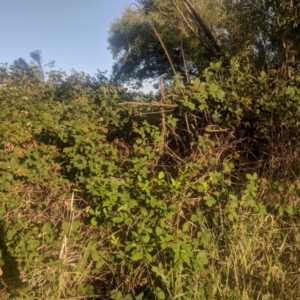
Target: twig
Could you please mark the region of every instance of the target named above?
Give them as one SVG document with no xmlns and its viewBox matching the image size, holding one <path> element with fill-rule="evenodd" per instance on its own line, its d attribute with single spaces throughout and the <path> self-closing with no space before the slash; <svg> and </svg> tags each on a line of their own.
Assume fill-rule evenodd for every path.
<svg viewBox="0 0 300 300">
<path fill-rule="evenodd" d="M 189 84 L 189 76 L 186 63 L 184 52 L 182 42 L 181 45 L 181 49 L 184 66 L 184 69 L 187 83 Z"/>
<path fill-rule="evenodd" d="M 161 136 L 162 142 L 161 149 L 159 150 L 163 150 L 165 142 L 166 128 L 166 117 L 165 112 L 162 106 L 161 107 L 160 109 L 162 118 L 161 124 L 162 122 Z M 162 104 L 164 104 L 165 100 L 165 89 L 163 80 L 161 77 L 160 84 L 160 93 L 161 97 L 160 102 Z"/>
<path fill-rule="evenodd" d="M 121 105 L 129 105 L 146 106 L 163 107 L 167 107 L 174 108 L 179 106 L 176 104 L 168 104 L 155 101 L 153 101 L 148 103 L 138 102 L 123 102 L 118 104 Z"/>
<path fill-rule="evenodd" d="M 157 111 L 145 112 L 134 113 L 133 115 L 139 116 L 144 115 L 156 114 L 160 114 L 161 112 L 161 110 Z M 173 110 L 164 110 L 164 113 L 173 112 Z"/>
<path fill-rule="evenodd" d="M 211 133 L 216 133 L 225 132 L 229 132 L 229 129 L 225 128 L 220 128 L 216 126 L 207 126 L 205 129 L 206 132 Z"/>
<path fill-rule="evenodd" d="M 187 129 L 189 136 L 192 136 L 192 132 L 191 132 L 189 124 L 188 119 L 187 113 L 184 113 L 184 115 L 186 123 Z"/>
</svg>

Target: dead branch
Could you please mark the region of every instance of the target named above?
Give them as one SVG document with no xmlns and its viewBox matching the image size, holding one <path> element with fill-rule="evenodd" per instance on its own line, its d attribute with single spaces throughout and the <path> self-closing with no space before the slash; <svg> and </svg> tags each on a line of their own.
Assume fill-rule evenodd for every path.
<svg viewBox="0 0 300 300">
<path fill-rule="evenodd" d="M 218 57 L 222 50 L 215 38 L 201 17 L 196 11 L 194 7 L 192 5 L 188 0 L 184 0 L 184 4 L 185 4 L 187 10 L 191 16 L 196 22 L 197 26 L 199 30 L 198 38 L 201 42 L 210 55 L 214 57 Z"/>
<path fill-rule="evenodd" d="M 120 105 L 128 105 L 145 106 L 162 107 L 173 108 L 178 107 L 178 105 L 176 104 L 168 104 L 160 102 L 154 101 L 152 101 L 148 103 L 138 102 L 124 102 L 117 104 Z"/>
</svg>

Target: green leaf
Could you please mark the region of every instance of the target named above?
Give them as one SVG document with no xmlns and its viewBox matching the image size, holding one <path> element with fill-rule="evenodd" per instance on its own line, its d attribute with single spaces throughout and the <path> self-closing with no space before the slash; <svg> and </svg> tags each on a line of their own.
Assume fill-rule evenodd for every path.
<svg viewBox="0 0 300 300">
<path fill-rule="evenodd" d="M 185 222 L 182 227 L 182 231 L 185 232 L 189 232 L 189 226 L 188 222 Z"/>
<path fill-rule="evenodd" d="M 213 172 L 209 172 L 209 174 L 213 183 L 216 184 L 220 182 L 222 175 L 222 173 L 215 171 Z"/>
<path fill-rule="evenodd" d="M 52 226 L 50 222 L 46 222 L 48 223 L 44 224 L 43 229 L 44 232 L 47 233 L 52 232 Z"/>
<path fill-rule="evenodd" d="M 158 179 L 160 179 L 160 180 L 164 178 L 165 176 L 164 172 L 162 171 L 160 171 L 158 175 Z"/>
<path fill-rule="evenodd" d="M 144 233 L 141 237 L 144 243 L 148 243 L 150 240 L 150 236 L 147 232 L 145 235 Z"/>
<path fill-rule="evenodd" d="M 257 206 L 257 205 L 254 199 L 251 198 L 251 200 L 250 198 L 248 202 L 249 204 L 252 208 L 256 208 Z"/>
<path fill-rule="evenodd" d="M 153 229 L 149 227 L 148 227 L 144 229 L 146 232 L 151 233 L 153 232 Z"/>
<path fill-rule="evenodd" d="M 162 241 L 161 244 L 161 249 L 163 250 L 167 248 L 168 246 L 168 244 L 166 242 Z"/>
<path fill-rule="evenodd" d="M 232 213 L 228 213 L 228 216 L 227 216 L 230 221 L 233 221 L 234 219 L 234 217 Z"/>
<path fill-rule="evenodd" d="M 135 231 L 131 231 L 131 234 L 135 237 L 139 237 L 139 234 Z"/>
<path fill-rule="evenodd" d="M 27 250 L 32 251 L 30 250 L 35 250 L 40 245 L 40 241 L 36 240 L 33 240 L 29 241 L 29 242 L 27 246 Z"/>
<path fill-rule="evenodd" d="M 157 236 L 158 236 L 162 235 L 164 231 L 163 230 L 162 228 L 157 226 L 155 229 L 155 232 Z"/>
<path fill-rule="evenodd" d="M 97 262 L 95 268 L 98 270 L 102 268 L 102 267 L 105 263 L 105 262 L 102 258 L 98 261 Z"/>
<path fill-rule="evenodd" d="M 195 104 L 193 102 L 192 103 L 188 97 L 185 97 L 183 101 L 183 105 L 186 107 L 190 108 L 191 110 L 195 110 Z"/>
<path fill-rule="evenodd" d="M 191 217 L 191 221 L 193 222 L 197 222 L 198 220 L 198 215 L 193 214 Z"/>
<path fill-rule="evenodd" d="M 146 252 L 145 257 L 147 261 L 152 262 L 153 260 L 152 255 L 150 253 Z"/>
<path fill-rule="evenodd" d="M 55 240 L 51 242 L 50 245 L 50 246 L 54 248 L 54 249 L 57 248 L 61 247 L 61 242 L 56 240 Z"/>
<path fill-rule="evenodd" d="M 170 234 L 168 234 L 165 238 L 166 243 L 167 242 L 172 241 L 174 240 L 174 236 Z"/>
<path fill-rule="evenodd" d="M 49 250 L 47 251 L 42 255 L 45 257 L 51 257 L 53 252 L 53 250 Z"/>
<path fill-rule="evenodd" d="M 289 215 L 294 215 L 295 211 L 294 213 L 294 208 L 292 206 L 288 205 L 286 205 L 285 210 Z"/>
<path fill-rule="evenodd" d="M 204 265 L 208 264 L 207 252 L 206 250 L 203 250 L 199 251 L 196 257 L 196 260 L 198 264 L 203 266 Z"/>
<path fill-rule="evenodd" d="M 122 223 L 124 220 L 124 218 L 122 217 L 114 217 L 113 219 L 112 217 L 112 222 L 118 224 L 118 223 Z"/>
<path fill-rule="evenodd" d="M 252 175 L 248 173 L 247 172 L 246 177 L 248 180 L 252 180 Z"/>
<path fill-rule="evenodd" d="M 122 294 L 119 290 L 115 289 L 116 290 L 112 290 L 110 294 L 111 294 L 111 298 L 114 300 L 122 300 L 124 299 Z"/>
<path fill-rule="evenodd" d="M 100 260 L 101 258 L 101 257 L 98 253 L 97 251 L 93 251 L 92 253 L 91 251 L 91 256 L 94 262 L 95 261 L 96 262 Z"/>
<path fill-rule="evenodd" d="M 210 195 L 206 195 L 202 198 L 206 201 L 206 205 L 210 207 L 214 205 L 216 202 L 215 198 L 214 198 Z"/>
<path fill-rule="evenodd" d="M 165 300 L 166 298 L 165 294 L 162 290 L 161 288 L 157 287 L 155 289 L 155 295 L 157 300 Z"/>
<path fill-rule="evenodd" d="M 6 238 L 9 242 L 10 241 L 13 239 L 14 235 L 12 231 L 13 230 L 8 229 L 6 232 Z"/>
<path fill-rule="evenodd" d="M 136 252 L 133 252 L 131 258 L 133 261 L 137 261 L 143 259 L 143 253 L 138 251 L 134 251 Z"/>
<path fill-rule="evenodd" d="M 51 282 L 55 282 L 57 279 L 56 274 L 52 274 L 45 272 L 44 275 L 47 281 Z"/>
<path fill-rule="evenodd" d="M 12 173 L 11 175 L 9 172 L 6 176 L 6 178 L 8 181 L 12 181 L 13 179 Z"/>
<path fill-rule="evenodd" d="M 189 267 L 191 264 L 190 258 L 188 254 L 184 254 L 182 255 L 182 259 Z"/>
<path fill-rule="evenodd" d="M 229 172 L 234 168 L 234 164 L 233 163 L 229 161 L 225 161 L 224 163 L 223 161 L 223 166 L 224 172 Z"/>
<path fill-rule="evenodd" d="M 194 103 L 189 101 L 188 103 L 187 101 L 187 107 L 191 109 L 191 110 L 195 110 L 195 104 Z"/>
<path fill-rule="evenodd" d="M 32 154 L 33 158 L 35 158 L 37 160 L 40 158 L 38 152 L 34 151 Z"/>
<path fill-rule="evenodd" d="M 247 179 L 252 181 L 253 179 L 253 181 L 257 179 L 258 177 L 257 173 L 256 172 L 252 175 L 248 173 L 247 175 L 246 173 L 246 177 Z"/>
<path fill-rule="evenodd" d="M 78 220 L 74 221 L 73 220 L 71 231 L 77 231 L 81 224 L 82 223 Z"/>
<path fill-rule="evenodd" d="M 96 221 L 96 217 L 93 217 L 90 222 L 91 222 L 92 227 L 93 226 L 97 226 L 98 224 L 97 219 Z"/>
</svg>

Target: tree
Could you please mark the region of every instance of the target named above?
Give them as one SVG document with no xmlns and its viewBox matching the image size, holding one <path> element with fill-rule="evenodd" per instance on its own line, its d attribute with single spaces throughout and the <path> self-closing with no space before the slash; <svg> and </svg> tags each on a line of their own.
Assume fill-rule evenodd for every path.
<svg viewBox="0 0 300 300">
<path fill-rule="evenodd" d="M 30 56 L 32 60 L 28 64 L 24 58 L 19 58 L 13 62 L 14 63 L 10 66 L 10 70 L 12 74 L 13 75 L 19 77 L 24 75 L 28 77 L 45 81 L 45 70 L 44 72 L 45 67 L 49 67 L 50 68 L 54 67 L 54 61 L 52 60 L 45 64 L 43 63 L 43 59 L 40 50 L 35 50 L 30 53 Z"/>
<path fill-rule="evenodd" d="M 6 63 L 1 63 L 0 66 L 0 84 L 2 84 L 2 83 L 5 79 L 9 77 L 8 64 Z"/>
<path fill-rule="evenodd" d="M 132 79 L 140 81 L 150 78 L 156 78 L 160 76 L 164 76 L 170 78 L 178 73 L 184 77 L 188 82 L 189 77 L 193 77 L 198 76 L 200 71 L 207 67 L 211 59 L 219 58 L 222 51 L 218 39 L 221 40 L 221 33 L 217 39 L 217 33 L 214 29 L 213 25 L 216 21 L 211 18 L 210 23 L 206 23 L 196 10 L 201 8 L 208 12 L 208 7 L 209 1 L 202 1 L 202 6 L 196 1 L 164 1 L 143 0 L 145 1 L 139 1 L 142 6 L 138 9 L 127 9 L 122 16 L 111 25 L 109 41 L 111 51 L 116 62 L 113 69 L 115 79 L 120 80 Z M 215 18 L 219 15 L 219 11 L 215 9 L 216 14 Z"/>
<path fill-rule="evenodd" d="M 40 50 L 35 50 L 30 53 L 30 56 L 32 60 L 31 63 L 31 65 L 33 69 L 39 78 L 40 77 L 44 82 L 45 78 L 45 73 L 44 68 L 46 67 L 53 68 L 55 63 L 55 61 L 54 60 L 50 60 L 49 62 L 44 64 L 42 55 Z"/>
<path fill-rule="evenodd" d="M 111 24 L 109 40 L 110 49 L 116 62 L 113 68 L 113 74 L 116 80 L 136 80 L 141 82 L 146 79 L 162 76 L 170 78 L 177 72 L 188 81 L 190 77 L 199 76 L 211 61 L 221 60 L 225 66 L 233 59 L 253 69 L 253 73 L 259 70 L 283 72 L 287 77 L 291 77 L 297 67 L 297 61 L 299 57 L 299 43 L 300 39 L 298 34 L 300 19 L 297 13 L 299 4 L 289 0 L 242 0 L 238 1 L 226 0 L 214 1 L 200 0 L 139 0 L 139 9 L 128 8 L 119 19 Z"/>
<path fill-rule="evenodd" d="M 22 73 L 28 76 L 33 76 L 33 74 L 32 70 L 29 65 L 25 60 L 26 59 L 19 57 L 21 58 L 16 59 L 10 67 L 11 72 L 14 76 L 15 75 Z"/>
</svg>

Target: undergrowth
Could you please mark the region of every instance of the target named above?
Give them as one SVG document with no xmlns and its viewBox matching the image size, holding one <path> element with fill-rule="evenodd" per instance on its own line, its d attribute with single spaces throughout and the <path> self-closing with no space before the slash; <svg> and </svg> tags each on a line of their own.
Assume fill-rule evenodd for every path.
<svg viewBox="0 0 300 300">
<path fill-rule="evenodd" d="M 6 78 L 0 88 L 1 116 L 0 187 L 1 299 L 239 299 L 299 299 L 300 282 L 299 181 L 298 103 L 296 97 L 300 91 L 294 85 L 278 84 L 271 99 L 267 97 L 270 78 L 263 72 L 254 80 L 233 72 L 229 82 L 224 81 L 220 64 L 212 64 L 199 79 L 184 88 L 178 78 L 163 99 L 153 98 L 134 102 L 124 90 L 109 84 L 88 85 L 79 81 L 75 84 L 33 83 L 28 79 Z M 241 83 L 234 85 L 233 76 Z"/>
</svg>

